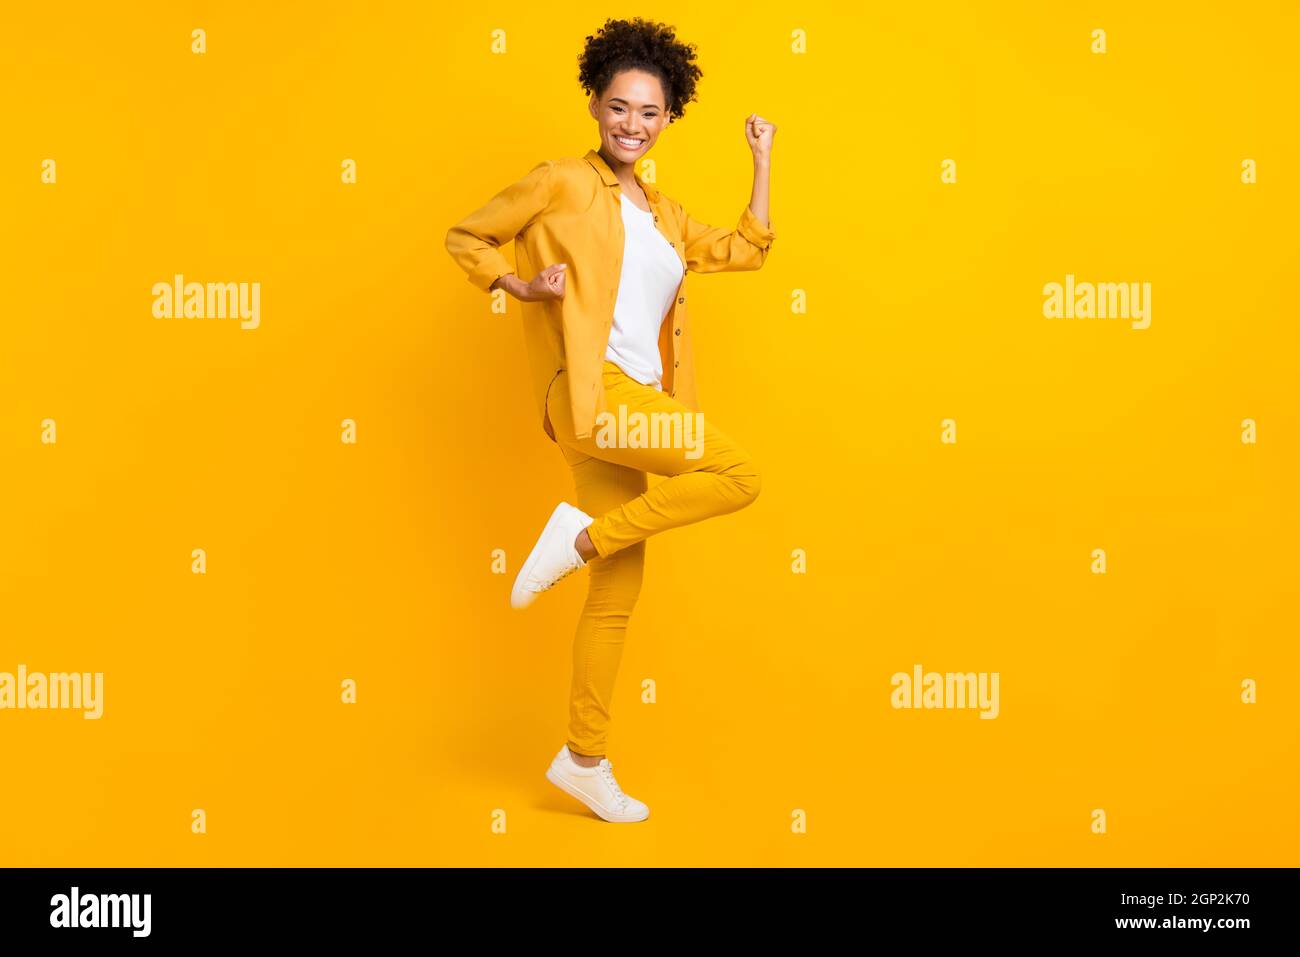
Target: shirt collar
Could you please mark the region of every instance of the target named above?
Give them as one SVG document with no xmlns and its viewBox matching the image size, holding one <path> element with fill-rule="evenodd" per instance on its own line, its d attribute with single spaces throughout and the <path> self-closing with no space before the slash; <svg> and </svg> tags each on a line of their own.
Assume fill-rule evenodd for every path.
<svg viewBox="0 0 1300 957">
<path fill-rule="evenodd" d="M 620 185 L 617 177 L 597 149 L 588 149 L 585 155 L 586 161 L 599 173 L 606 186 Z M 651 203 L 658 200 L 658 191 L 655 186 L 646 182 L 634 168 L 634 177 L 642 187 Z"/>
</svg>

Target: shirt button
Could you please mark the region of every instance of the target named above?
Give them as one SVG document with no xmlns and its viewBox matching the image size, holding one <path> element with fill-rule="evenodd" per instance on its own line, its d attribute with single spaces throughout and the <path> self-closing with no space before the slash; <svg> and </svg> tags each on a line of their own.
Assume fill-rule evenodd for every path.
<svg viewBox="0 0 1300 957">
<path fill-rule="evenodd" d="M 683 296 L 678 300 L 679 304 L 684 304 L 685 300 Z"/>
<path fill-rule="evenodd" d="M 681 329 L 679 326 L 675 331 L 675 335 L 680 335 L 681 333 Z"/>
<path fill-rule="evenodd" d="M 675 368 L 679 366 L 680 364 L 680 362 L 679 361 L 675 361 L 674 366 Z"/>
</svg>

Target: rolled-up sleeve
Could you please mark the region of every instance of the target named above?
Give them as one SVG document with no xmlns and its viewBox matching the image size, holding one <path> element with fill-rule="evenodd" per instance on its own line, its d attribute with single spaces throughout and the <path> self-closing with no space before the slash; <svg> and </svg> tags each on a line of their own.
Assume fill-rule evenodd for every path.
<svg viewBox="0 0 1300 957">
<path fill-rule="evenodd" d="M 515 270 L 498 248 L 525 230 L 549 205 L 555 161 L 547 160 L 536 165 L 522 178 L 499 192 L 484 205 L 468 215 L 447 231 L 445 245 L 453 260 L 466 272 L 468 280 L 480 290 L 489 291 L 493 281 Z"/>
<path fill-rule="evenodd" d="M 735 230 L 707 225 L 694 219 L 678 204 L 685 258 L 688 270 L 700 272 L 756 270 L 763 265 L 776 234 L 770 224 L 763 224 L 746 203 Z"/>
</svg>

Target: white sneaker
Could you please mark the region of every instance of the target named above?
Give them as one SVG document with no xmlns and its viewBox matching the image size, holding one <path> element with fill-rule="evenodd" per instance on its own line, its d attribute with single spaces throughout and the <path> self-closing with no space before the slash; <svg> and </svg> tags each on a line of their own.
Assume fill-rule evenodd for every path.
<svg viewBox="0 0 1300 957">
<path fill-rule="evenodd" d="M 577 551 L 574 541 L 578 534 L 593 522 L 592 517 L 565 502 L 561 502 L 554 510 L 535 545 L 520 569 L 513 586 L 510 601 L 512 607 L 517 609 L 528 607 L 538 595 L 587 563 Z"/>
<path fill-rule="evenodd" d="M 623 793 L 613 775 L 611 762 L 605 757 L 595 767 L 583 767 L 574 761 L 566 743 L 554 759 L 546 773 L 546 778 L 559 788 L 584 803 L 605 821 L 618 823 L 643 821 L 649 816 L 649 809 L 646 804 Z"/>
</svg>

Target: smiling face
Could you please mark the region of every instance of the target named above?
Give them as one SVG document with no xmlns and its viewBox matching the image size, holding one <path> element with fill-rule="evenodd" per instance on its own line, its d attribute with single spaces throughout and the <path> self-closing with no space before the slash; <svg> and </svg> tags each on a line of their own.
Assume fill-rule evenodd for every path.
<svg viewBox="0 0 1300 957">
<path fill-rule="evenodd" d="M 668 125 L 665 90 L 657 76 L 635 69 L 629 69 L 615 75 L 603 95 L 590 97 L 589 110 L 598 123 L 602 152 L 614 167 L 635 162 L 653 146 L 662 130 Z"/>
</svg>

